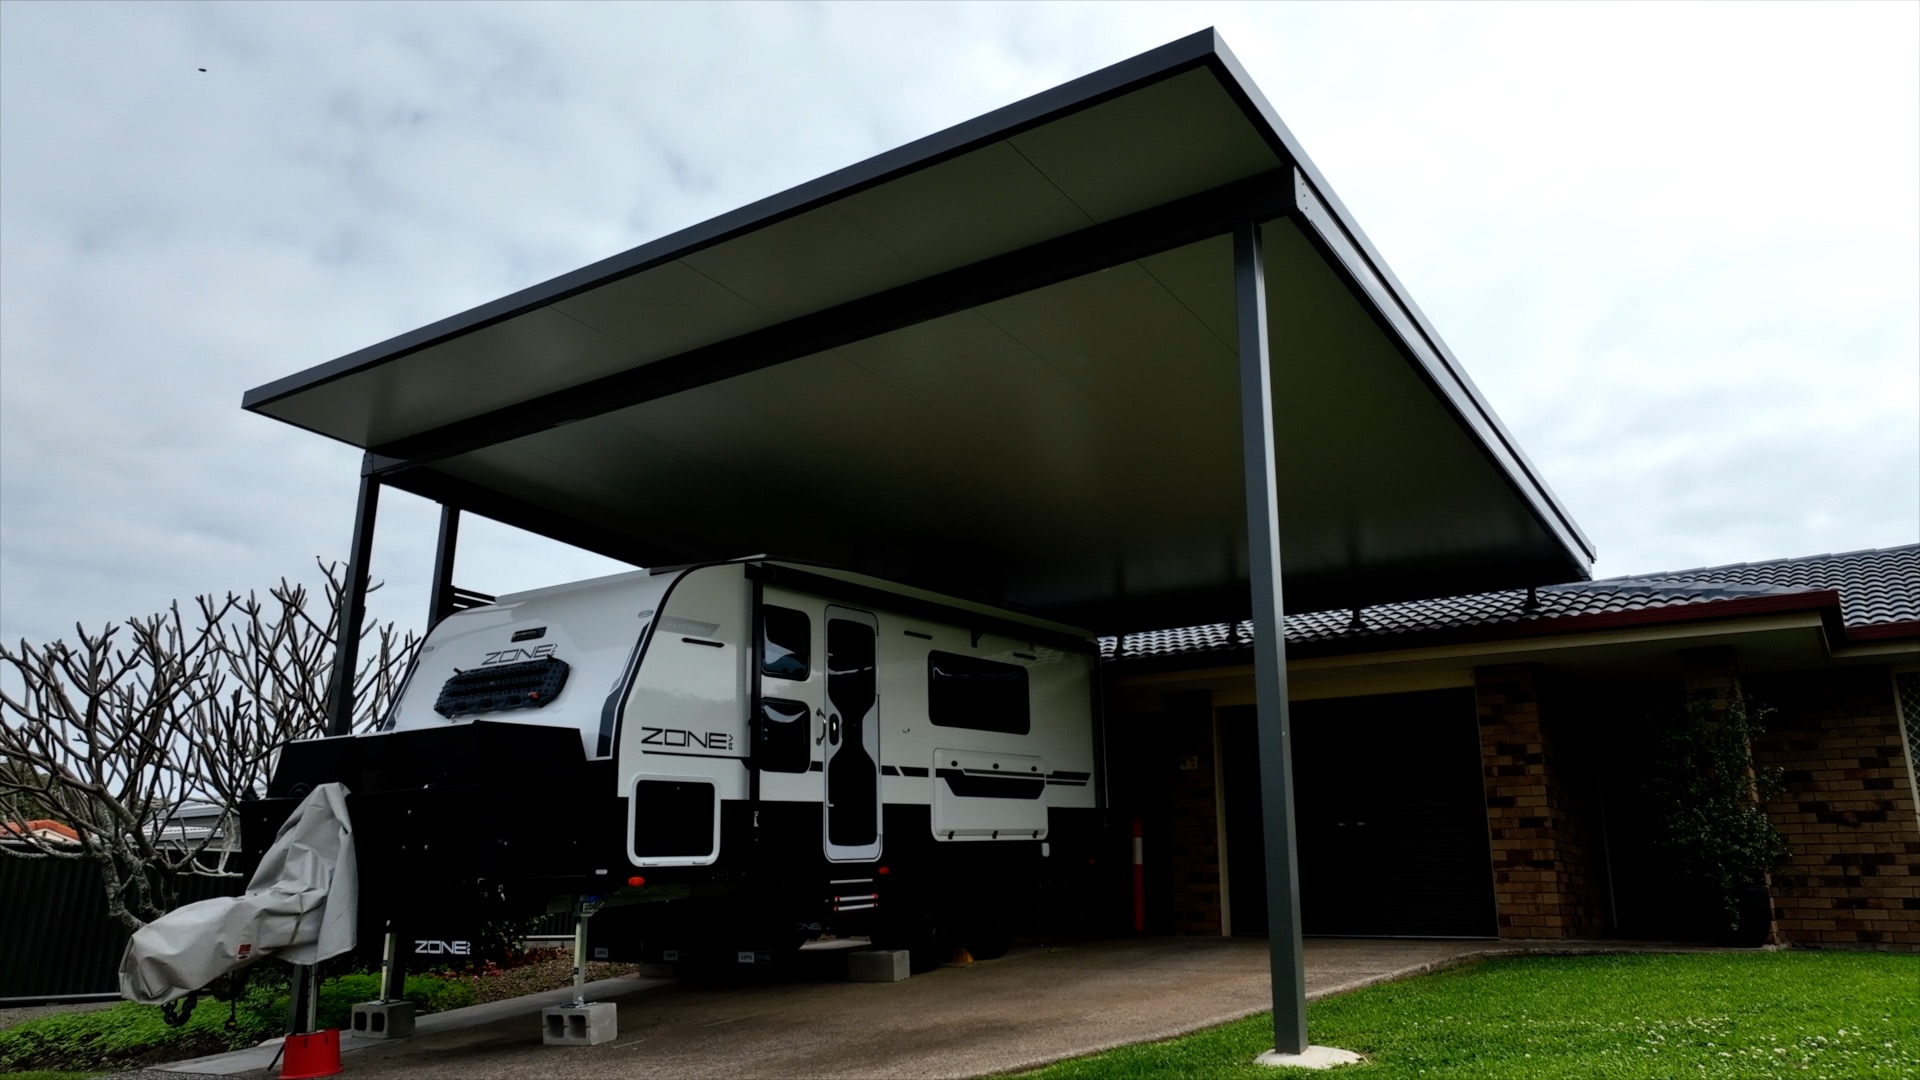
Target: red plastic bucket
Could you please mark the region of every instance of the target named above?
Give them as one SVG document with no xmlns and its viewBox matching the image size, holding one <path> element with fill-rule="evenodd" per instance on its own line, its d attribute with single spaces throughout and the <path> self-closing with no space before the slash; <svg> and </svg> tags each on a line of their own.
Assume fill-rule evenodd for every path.
<svg viewBox="0 0 1920 1080">
<path fill-rule="evenodd" d="M 306 1080 L 333 1075 L 342 1072 L 339 1029 L 324 1029 L 315 1032 L 290 1034 L 286 1037 L 280 1080 Z"/>
</svg>

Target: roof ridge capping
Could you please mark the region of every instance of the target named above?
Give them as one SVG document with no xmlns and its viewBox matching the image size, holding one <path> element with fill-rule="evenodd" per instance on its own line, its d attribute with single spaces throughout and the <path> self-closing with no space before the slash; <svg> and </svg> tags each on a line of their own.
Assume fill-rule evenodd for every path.
<svg viewBox="0 0 1920 1080">
<path fill-rule="evenodd" d="M 1602 585 L 1607 583 L 1656 578 L 1687 578 L 1693 575 L 1745 569 L 1755 569 L 1831 560 L 1854 559 L 1877 555 L 1895 555 L 1912 554 L 1920 557 L 1920 542 L 1884 548 L 1864 548 L 1846 552 L 1819 554 L 1697 567 L 1686 570 L 1649 572 L 1641 574 L 1630 574 L 1569 585 Z M 1556 585 L 1548 588 L 1561 588 L 1566 586 Z"/>
</svg>

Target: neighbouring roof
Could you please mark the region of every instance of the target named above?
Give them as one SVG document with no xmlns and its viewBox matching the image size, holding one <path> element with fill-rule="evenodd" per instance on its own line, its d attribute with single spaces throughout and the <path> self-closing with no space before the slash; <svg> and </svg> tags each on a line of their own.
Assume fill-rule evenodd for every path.
<svg viewBox="0 0 1920 1080">
<path fill-rule="evenodd" d="M 1634 613 L 1653 613 L 1645 621 L 1753 613 L 1837 602 L 1841 627 L 1848 638 L 1920 637 L 1920 543 L 1916 545 L 1630 576 L 1539 588 L 1530 609 L 1527 590 L 1509 590 L 1377 606 L 1287 615 L 1286 636 L 1289 648 L 1351 643 L 1369 648 L 1390 647 L 1411 636 L 1472 629 L 1508 630 L 1514 637 L 1591 627 L 1597 618 L 1611 623 Z M 1132 658 L 1237 651 L 1251 647 L 1252 622 L 1243 621 L 1128 634 L 1119 655 Z M 1102 638 L 1102 656 L 1115 659 L 1117 638 Z"/>
<path fill-rule="evenodd" d="M 77 832 L 69 826 L 54 820 L 44 819 L 34 819 L 23 822 L 9 821 L 0 824 L 0 839 L 31 839 L 59 844 L 72 843 L 76 845 L 79 841 Z"/>
</svg>

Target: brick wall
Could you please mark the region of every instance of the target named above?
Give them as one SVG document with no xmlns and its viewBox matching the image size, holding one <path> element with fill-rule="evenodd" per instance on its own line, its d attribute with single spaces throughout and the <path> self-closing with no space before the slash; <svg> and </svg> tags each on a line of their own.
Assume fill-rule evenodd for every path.
<svg viewBox="0 0 1920 1080">
<path fill-rule="evenodd" d="M 1174 757 L 1170 786 L 1170 867 L 1175 934 L 1217 936 L 1222 933 L 1222 906 L 1216 791 L 1217 782 L 1211 697 L 1207 692 L 1182 692 L 1166 696 L 1167 748 Z"/>
<path fill-rule="evenodd" d="M 1809 945 L 1864 945 L 1920 951 L 1920 820 L 1916 817 L 1890 675 L 1885 668 L 1857 668 L 1747 680 L 1751 699 L 1778 710 L 1766 720 L 1769 730 L 1756 745 L 1756 763 L 1783 769 L 1787 793 L 1768 804 L 1768 813 L 1793 848 L 1791 863 L 1773 877 L 1777 932 L 1789 943 Z"/>
<path fill-rule="evenodd" d="M 1521 664 L 1474 669 L 1475 686 L 1494 873 L 1499 934 L 1506 938 L 1597 937 L 1603 928 L 1601 901 L 1604 887 L 1578 787 L 1559 760 L 1551 725 L 1544 723 L 1533 665 Z"/>
</svg>

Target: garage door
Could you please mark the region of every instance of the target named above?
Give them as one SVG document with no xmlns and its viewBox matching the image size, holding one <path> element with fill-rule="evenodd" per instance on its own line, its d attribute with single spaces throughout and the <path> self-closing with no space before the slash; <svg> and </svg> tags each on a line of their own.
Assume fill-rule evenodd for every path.
<svg viewBox="0 0 1920 1080">
<path fill-rule="evenodd" d="M 1490 849 L 1480 769 L 1478 730 L 1471 689 L 1449 690 L 1300 702 L 1291 705 L 1303 932 L 1314 935 L 1492 937 L 1497 933 Z M 1268 927 L 1254 708 L 1250 706 L 1219 710 L 1227 830 L 1229 902 L 1235 934 L 1264 934 Z"/>
</svg>

